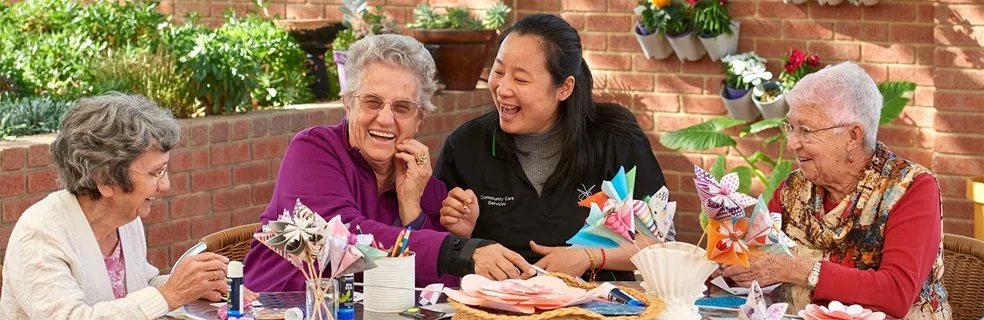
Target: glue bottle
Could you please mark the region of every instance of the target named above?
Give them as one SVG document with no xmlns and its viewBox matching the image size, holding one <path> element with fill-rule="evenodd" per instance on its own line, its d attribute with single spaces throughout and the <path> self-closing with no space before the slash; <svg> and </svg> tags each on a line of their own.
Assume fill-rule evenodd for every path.
<svg viewBox="0 0 984 320">
<path fill-rule="evenodd" d="M 355 311 L 354 290 L 354 274 L 346 274 L 338 277 L 338 287 L 339 285 L 337 320 L 353 320 Z"/>
<path fill-rule="evenodd" d="M 229 285 L 228 295 L 227 299 L 228 305 L 227 317 L 242 317 L 244 313 L 244 303 L 243 264 L 238 261 L 229 261 L 227 269 L 227 277 Z"/>
</svg>

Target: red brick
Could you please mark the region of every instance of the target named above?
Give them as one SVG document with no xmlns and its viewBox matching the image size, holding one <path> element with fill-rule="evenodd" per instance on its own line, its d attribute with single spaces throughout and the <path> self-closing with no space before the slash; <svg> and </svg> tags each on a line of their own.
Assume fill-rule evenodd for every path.
<svg viewBox="0 0 984 320">
<path fill-rule="evenodd" d="M 147 243 L 148 247 L 154 247 L 173 243 L 185 240 L 189 238 L 189 224 L 188 220 L 181 220 L 175 221 L 166 222 L 150 225 L 146 227 L 147 237 Z"/>
<path fill-rule="evenodd" d="M 916 129 L 911 127 L 891 126 L 881 126 L 878 131 L 878 140 L 893 146 L 913 146 L 916 138 Z"/>
<path fill-rule="evenodd" d="M 932 25 L 898 25 L 894 24 L 890 26 L 889 37 L 889 41 L 912 44 L 920 43 L 925 44 L 934 44 L 934 29 Z"/>
<path fill-rule="evenodd" d="M 954 26 L 936 25 L 934 29 L 934 38 L 937 45 L 975 46 L 978 47 L 984 46 L 984 26 L 976 26 L 972 27 L 964 26 Z"/>
<path fill-rule="evenodd" d="M 973 237 L 974 233 L 974 221 L 961 219 L 959 220 L 946 218 L 946 214 L 952 212 L 967 212 L 960 209 L 964 209 L 971 208 L 970 212 L 974 211 L 968 200 L 959 200 L 952 202 L 945 202 L 944 207 L 943 232 L 947 233 Z M 952 206 L 959 203 L 964 205 L 954 209 Z"/>
<path fill-rule="evenodd" d="M 912 81 L 919 85 L 928 86 L 933 85 L 933 67 L 925 66 L 897 66 L 893 65 L 888 67 L 888 80 L 893 81 Z M 982 83 L 984 83 L 984 78 L 982 78 Z"/>
<path fill-rule="evenodd" d="M 265 117 L 259 117 L 251 119 L 251 137 L 256 138 L 262 137 L 267 135 L 269 131 L 269 118 Z"/>
<path fill-rule="evenodd" d="M 274 176 L 279 173 L 279 169 L 282 163 L 282 157 L 278 157 L 271 160 L 271 172 L 276 174 Z M 444 140 L 437 137 L 432 137 L 432 139 L 437 140 L 434 144 L 429 144 L 424 140 L 428 139 L 418 139 L 427 145 L 429 149 L 434 150 L 441 150 L 438 148 L 433 147 L 436 146 L 440 146 L 440 143 Z"/>
<path fill-rule="evenodd" d="M 217 143 L 226 142 L 229 140 L 230 132 L 230 127 L 228 122 L 224 121 L 215 121 L 211 126 L 211 143 Z"/>
<path fill-rule="evenodd" d="M 702 165 L 702 161 L 699 155 L 694 154 L 690 155 L 684 154 L 674 151 L 669 153 L 657 152 L 656 155 L 660 163 L 661 168 L 664 170 L 686 172 L 693 172 L 693 165 Z M 681 176 L 681 182 L 683 179 Z"/>
<path fill-rule="evenodd" d="M 233 184 L 237 185 L 253 183 L 266 181 L 270 179 L 269 161 L 257 161 L 237 166 L 233 170 Z"/>
<path fill-rule="evenodd" d="M 901 3 L 885 1 L 873 6 L 864 6 L 861 8 L 863 11 L 863 19 L 866 21 L 884 21 L 888 22 L 909 21 L 917 21 L 917 5 L 913 3 Z"/>
<path fill-rule="evenodd" d="M 2 201 L 2 218 L 4 223 L 11 223 L 16 222 L 23 212 L 28 208 L 46 196 L 47 195 L 30 195 L 32 196 L 27 196 L 15 198 L 4 198 Z M 2 242 L 5 238 L 0 238 Z"/>
<path fill-rule="evenodd" d="M 309 110 L 306 115 L 307 117 L 307 123 L 311 126 L 326 125 L 327 123 L 325 122 L 326 114 L 324 110 L 320 110 L 314 109 L 316 110 Z"/>
<path fill-rule="evenodd" d="M 942 110 L 978 111 L 984 108 L 984 93 L 976 92 L 959 91 L 949 90 L 936 90 L 934 93 L 934 105 L 937 109 Z"/>
<path fill-rule="evenodd" d="M 170 219 L 180 219 L 195 216 L 207 215 L 211 210 L 211 200 L 209 194 L 200 192 L 192 194 L 176 196 L 169 201 Z"/>
<path fill-rule="evenodd" d="M 56 169 L 47 169 L 43 170 L 30 172 L 28 176 L 28 193 L 43 192 L 48 192 L 56 190 L 59 188 L 59 184 L 57 180 L 58 177 Z"/>
<path fill-rule="evenodd" d="M 290 123 L 290 128 L 291 132 L 298 132 L 308 127 L 307 118 L 306 113 L 296 112 L 291 114 L 289 119 Z"/>
<path fill-rule="evenodd" d="M 789 5 L 777 0 L 773 1 L 763 0 L 758 2 L 758 14 L 759 18 L 775 18 L 798 19 L 802 19 L 807 18 L 807 11 L 806 7 L 802 6 Z"/>
<path fill-rule="evenodd" d="M 51 162 L 51 156 L 50 152 L 49 145 L 45 144 L 40 144 L 38 145 L 33 145 L 28 148 L 28 166 L 33 167 L 48 166 Z"/>
<path fill-rule="evenodd" d="M 632 101 L 632 96 L 626 93 L 601 92 L 597 91 L 593 94 L 594 102 L 614 103 L 624 107 L 631 107 Z"/>
<path fill-rule="evenodd" d="M 270 135 L 281 135 L 287 133 L 289 129 L 290 124 L 290 120 L 288 115 L 284 114 L 276 114 L 272 116 L 270 126 Z"/>
<path fill-rule="evenodd" d="M 679 72 L 681 64 L 678 59 L 662 59 L 664 60 L 647 59 L 641 55 L 632 55 L 633 71 L 652 71 L 668 73 L 672 73 Z"/>
<path fill-rule="evenodd" d="M 244 16 L 248 13 L 248 9 L 249 5 L 246 3 L 233 3 L 211 2 L 210 5 L 211 16 L 216 17 L 220 17 L 224 16 L 227 9 L 231 9 L 235 12 L 236 16 Z"/>
<path fill-rule="evenodd" d="M 13 229 L 13 226 L 2 226 L 4 227 L 0 227 L 0 250 L 5 250 Z"/>
<path fill-rule="evenodd" d="M 723 73 L 723 68 L 720 62 L 711 61 L 708 57 L 708 59 L 701 59 L 697 61 L 687 62 L 681 64 L 682 69 L 682 73 L 687 74 L 709 74 L 718 75 Z"/>
<path fill-rule="evenodd" d="M 933 158 L 933 172 L 939 174 L 957 174 L 961 175 L 974 174 L 978 174 L 984 172 L 984 157 L 972 157 L 952 155 L 940 155 Z"/>
<path fill-rule="evenodd" d="M 661 75 L 656 78 L 656 90 L 662 92 L 685 93 L 701 93 L 703 90 L 704 83 L 703 79 L 696 77 L 673 75 Z M 683 105 L 687 105 L 685 101 Z"/>
<path fill-rule="evenodd" d="M 941 24 L 974 25 L 980 25 L 984 24 L 984 6 L 979 3 L 975 5 L 939 4 L 935 11 L 937 21 Z"/>
<path fill-rule="evenodd" d="M 181 3 L 174 5 L 174 17 L 185 17 L 189 13 L 196 12 L 200 14 L 201 16 L 206 17 L 210 16 L 210 12 L 209 7 L 207 3 L 189 2 L 181 2 Z"/>
<path fill-rule="evenodd" d="M 21 195 L 25 193 L 26 187 L 26 176 L 22 174 L 16 175 L 0 175 L 0 197 L 5 197 L 10 196 Z"/>
<path fill-rule="evenodd" d="M 265 209 L 265 205 L 263 206 L 255 206 L 248 208 L 238 209 L 231 212 L 230 216 L 232 225 L 236 226 L 260 222 L 259 218 Z"/>
<path fill-rule="evenodd" d="M 933 65 L 935 61 L 935 46 L 929 45 L 922 46 L 916 46 L 916 64 L 923 65 Z"/>
<path fill-rule="evenodd" d="M 563 12 L 560 16 L 566 21 L 573 27 L 578 30 L 584 30 L 585 22 L 585 18 L 584 14 L 580 13 Z"/>
<path fill-rule="evenodd" d="M 543 11 L 556 11 L 561 9 L 561 0 L 544 0 L 540 1 L 517 1 L 515 8 L 518 10 Z"/>
<path fill-rule="evenodd" d="M 862 43 L 861 47 L 862 55 L 862 60 L 867 62 L 890 63 L 897 63 L 910 64 L 915 61 L 915 51 L 913 46 L 901 44 L 889 44 L 888 47 L 878 44 Z"/>
<path fill-rule="evenodd" d="M 789 21 L 784 21 L 782 24 L 782 34 L 784 38 L 789 39 L 820 39 L 818 40 L 832 39 L 833 35 L 834 23 L 828 23 L 809 21 L 805 22 Z"/>
<path fill-rule="evenodd" d="M 749 37 L 758 37 L 771 38 L 780 36 L 782 24 L 780 20 L 746 20 L 741 22 L 740 31 L 740 38 Z"/>
<path fill-rule="evenodd" d="M 223 213 L 217 213 L 209 216 L 197 217 L 190 219 L 191 227 L 191 239 L 199 239 L 211 234 L 231 227 L 230 212 L 225 212 Z"/>
<path fill-rule="evenodd" d="M 756 52 L 760 55 L 768 59 L 776 59 L 786 55 L 793 49 L 802 49 L 807 47 L 806 41 L 792 40 L 761 39 L 756 39 Z"/>
<path fill-rule="evenodd" d="M 704 79 L 704 89 L 703 94 L 708 95 L 720 96 L 720 91 L 725 81 L 726 77 L 723 75 L 719 76 L 709 76 Z"/>
<path fill-rule="evenodd" d="M 231 140 L 241 140 L 249 137 L 250 131 L 250 119 L 240 119 L 232 122 L 230 137 Z"/>
<path fill-rule="evenodd" d="M 189 146 L 199 146 L 207 144 L 209 140 L 209 129 L 207 124 L 203 124 L 193 126 L 188 129 L 189 133 L 186 139 L 190 140 Z"/>
<path fill-rule="evenodd" d="M 210 170 L 193 172 L 191 178 L 192 192 L 196 192 L 200 191 L 225 187 L 231 185 L 231 178 L 230 169 L 212 169 Z"/>
<path fill-rule="evenodd" d="M 705 114 L 718 115 L 725 114 L 727 111 L 720 96 L 698 95 L 682 95 L 684 111 L 691 114 Z"/>
<path fill-rule="evenodd" d="M 163 14 L 168 15 L 172 14 L 174 9 L 173 6 L 173 1 L 167 0 L 160 2 L 157 8 L 157 11 Z"/>
<path fill-rule="evenodd" d="M 912 148 L 896 147 L 894 150 L 902 157 L 909 160 L 919 164 L 927 164 L 932 163 L 934 159 L 936 154 L 932 151 L 926 150 L 919 148 Z"/>
<path fill-rule="evenodd" d="M 910 105 L 905 108 L 900 116 L 892 123 L 912 125 L 924 128 L 931 128 L 934 124 L 936 115 L 936 111 L 934 108 L 916 107 L 912 106 L 910 101 Z"/>
<path fill-rule="evenodd" d="M 606 37 L 604 33 L 591 33 L 585 32 L 581 33 L 581 37 L 583 49 L 588 50 L 605 50 L 607 47 Z"/>
<path fill-rule="evenodd" d="M 888 69 L 886 65 L 882 64 L 859 64 L 868 74 L 876 83 L 885 82 L 888 78 Z"/>
<path fill-rule="evenodd" d="M 168 245 L 166 246 L 169 250 L 169 258 L 172 263 L 176 263 L 179 258 L 189 249 L 200 241 L 200 239 L 187 240 L 188 238 L 187 236 L 182 238 L 183 241 Z M 167 266 L 168 269 L 173 266 Z"/>
<path fill-rule="evenodd" d="M 636 52 L 641 50 L 640 46 L 636 37 L 632 34 L 627 33 L 625 34 L 609 34 L 607 38 L 608 50 L 613 51 L 625 51 Z"/>
<path fill-rule="evenodd" d="M 855 6 L 849 5 L 840 5 L 836 6 L 820 5 L 819 2 L 810 1 L 807 3 L 808 15 L 814 20 L 833 20 L 856 21 L 861 20 L 862 10 Z"/>
<path fill-rule="evenodd" d="M 916 106 L 931 107 L 935 105 L 934 101 L 935 93 L 935 88 L 929 87 L 917 87 L 914 96 L 914 102 Z"/>
<path fill-rule="evenodd" d="M 172 173 L 204 168 L 208 167 L 209 161 L 209 150 L 206 148 L 196 148 L 192 149 L 184 148 L 183 148 L 170 152 L 169 171 Z"/>
<path fill-rule="evenodd" d="M 917 21 L 924 23 L 934 23 L 935 11 L 934 4 L 930 3 L 926 3 L 918 5 L 918 17 Z"/>
<path fill-rule="evenodd" d="M 26 162 L 27 148 L 22 148 L 11 148 L 0 151 L 0 171 L 14 171 L 19 170 L 24 167 Z"/>
<path fill-rule="evenodd" d="M 949 69 L 938 68 L 935 73 L 936 86 L 938 89 L 945 88 L 975 90 L 984 90 L 984 70 Z"/>
<path fill-rule="evenodd" d="M 835 40 L 856 40 L 861 38 L 862 29 L 861 25 L 855 22 L 840 21 L 835 24 Z"/>
<path fill-rule="evenodd" d="M 275 182 L 270 182 L 266 183 L 256 184 L 252 186 L 252 203 L 259 205 L 265 205 L 269 203 L 272 198 L 275 186 Z"/>
<path fill-rule="evenodd" d="M 975 68 L 984 61 L 984 49 L 978 48 L 967 48 L 945 47 L 935 47 L 935 65 L 943 67 L 950 66 L 950 67 Z"/>
<path fill-rule="evenodd" d="M 867 41 L 887 41 L 889 33 L 889 28 L 886 24 L 872 23 L 865 23 L 861 25 L 861 36 L 860 40 Z"/>
<path fill-rule="evenodd" d="M 860 59 L 860 54 L 861 50 L 859 44 L 851 42 L 811 42 L 809 45 L 808 50 L 827 60 L 848 60 L 855 61 Z"/>
<path fill-rule="evenodd" d="M 935 151 L 945 153 L 972 155 L 977 155 L 984 154 L 984 136 L 963 135 L 937 134 L 935 140 Z"/>
<path fill-rule="evenodd" d="M 168 214 L 170 210 L 168 201 L 164 200 L 154 200 L 151 204 L 150 212 L 148 216 L 141 219 L 145 225 L 150 224 L 166 221 L 169 215 Z"/>
<path fill-rule="evenodd" d="M 637 5 L 638 5 L 638 1 L 632 0 L 608 0 L 608 8 L 609 12 L 632 12 Z M 598 0 L 596 1 L 602 1 Z"/>
<path fill-rule="evenodd" d="M 652 113 L 634 113 L 637 122 L 640 127 L 643 131 L 650 131 L 654 129 L 654 122 L 653 118 L 654 118 Z"/>
<path fill-rule="evenodd" d="M 618 89 L 641 90 L 652 90 L 654 87 L 654 80 L 652 75 L 644 74 L 617 74 L 611 78 L 608 84 L 608 88 Z"/>
<path fill-rule="evenodd" d="M 938 132 L 967 133 L 984 133 L 984 126 L 980 125 L 984 122 L 984 114 L 978 113 L 965 113 L 939 112 L 936 117 L 934 127 Z"/>
<path fill-rule="evenodd" d="M 640 110 L 658 111 L 667 112 L 676 112 L 679 110 L 680 106 L 677 95 L 667 94 L 637 94 L 634 98 L 633 105 L 632 103 L 633 109 Z"/>
<path fill-rule="evenodd" d="M 624 32 L 628 32 L 633 27 L 632 16 L 619 16 L 609 15 L 587 15 L 585 18 L 585 30 L 588 31 Z"/>
<path fill-rule="evenodd" d="M 147 261 L 152 265 L 158 268 L 161 268 L 165 270 L 170 266 L 169 255 L 169 251 L 167 247 L 157 247 L 153 248 L 148 248 L 147 253 Z M 161 272 L 165 274 L 169 272 Z"/>
<path fill-rule="evenodd" d="M 227 144 L 213 145 L 211 146 L 210 155 L 212 166 L 218 166 L 226 164 L 244 162 L 250 160 L 250 142 L 236 142 Z"/>
<path fill-rule="evenodd" d="M 607 9 L 605 1 L 591 0 L 562 0 L 562 10 L 567 11 L 599 11 L 603 12 Z"/>
<path fill-rule="evenodd" d="M 656 129 L 659 131 L 674 131 L 703 122 L 703 119 L 699 116 L 694 115 L 678 114 L 656 113 Z"/>
<path fill-rule="evenodd" d="M 212 195 L 212 205 L 215 212 L 225 211 L 240 208 L 249 207 L 251 203 L 251 188 L 248 186 L 240 186 L 229 190 L 218 191 Z"/>
<path fill-rule="evenodd" d="M 935 130 L 931 128 L 920 128 L 917 134 L 917 147 L 929 150 L 929 149 L 933 148 L 933 145 L 936 134 Z"/>
<path fill-rule="evenodd" d="M 966 183 L 967 177 L 963 176 L 937 175 L 936 176 L 937 181 L 941 190 L 941 192 L 944 197 L 948 196 L 963 197 L 966 195 Z"/>
<path fill-rule="evenodd" d="M 755 16 L 756 8 L 756 1 L 728 1 L 729 11 L 729 15 L 733 18 L 750 18 Z M 749 20 L 741 19 L 744 21 L 751 21 Z"/>
<path fill-rule="evenodd" d="M 300 20 L 307 19 L 325 19 L 325 5 L 293 4 L 286 4 L 286 19 L 296 19 Z"/>
</svg>

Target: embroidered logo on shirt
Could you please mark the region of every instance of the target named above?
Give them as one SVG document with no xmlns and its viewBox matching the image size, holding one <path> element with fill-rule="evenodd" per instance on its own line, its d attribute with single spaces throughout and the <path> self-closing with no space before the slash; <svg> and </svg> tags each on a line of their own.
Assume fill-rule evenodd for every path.
<svg viewBox="0 0 984 320">
<path fill-rule="evenodd" d="M 506 207 L 508 204 L 516 198 L 512 196 L 500 196 L 480 195 L 479 197 L 481 201 L 484 201 L 490 206 Z"/>
<path fill-rule="evenodd" d="M 578 198 L 580 202 L 588 198 L 594 194 L 593 189 L 594 189 L 596 185 L 592 185 L 591 187 L 587 187 L 583 184 L 581 184 L 582 189 L 577 189 L 577 190 L 579 194 Z"/>
</svg>

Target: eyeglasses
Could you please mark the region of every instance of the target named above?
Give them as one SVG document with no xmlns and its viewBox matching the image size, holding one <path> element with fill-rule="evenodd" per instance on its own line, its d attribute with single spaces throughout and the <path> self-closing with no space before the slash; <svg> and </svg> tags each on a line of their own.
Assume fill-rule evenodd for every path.
<svg viewBox="0 0 984 320">
<path fill-rule="evenodd" d="M 784 121 L 780 128 L 781 130 L 787 138 L 810 139 L 814 139 L 818 133 L 838 128 L 849 126 L 849 124 L 845 124 L 837 125 L 825 128 L 819 129 L 814 130 L 804 126 L 792 126 L 788 121 Z"/>
<path fill-rule="evenodd" d="M 154 173 L 150 173 L 134 170 L 133 171 L 149 175 L 155 178 L 155 183 L 159 185 L 162 180 L 166 175 L 167 177 L 168 169 L 168 164 L 164 164 L 164 165 L 159 171 Z"/>
<path fill-rule="evenodd" d="M 407 119 L 414 116 L 418 111 L 419 107 L 418 103 L 407 100 L 403 100 L 387 101 L 377 95 L 371 94 L 362 94 L 354 96 L 359 102 L 360 109 L 369 114 L 377 114 L 384 108 L 386 104 L 390 104 L 390 109 L 396 119 Z"/>
</svg>

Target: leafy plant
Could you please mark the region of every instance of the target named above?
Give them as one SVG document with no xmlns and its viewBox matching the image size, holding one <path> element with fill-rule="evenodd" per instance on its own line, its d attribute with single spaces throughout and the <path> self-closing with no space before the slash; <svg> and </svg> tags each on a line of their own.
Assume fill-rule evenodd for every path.
<svg viewBox="0 0 984 320">
<path fill-rule="evenodd" d="M 178 118 L 189 118 L 199 113 L 198 104 L 196 100 L 197 94 L 190 71 L 179 69 L 175 61 L 164 49 L 160 48 L 154 54 L 141 49 L 118 52 L 95 64 L 93 71 L 95 85 L 94 93 L 99 94 L 112 91 L 143 95 L 155 102 L 161 107 L 172 111 Z"/>
<path fill-rule="evenodd" d="M 413 9 L 414 22 L 407 25 L 411 28 L 426 29 L 478 30 L 483 29 L 492 30 L 500 28 L 505 25 L 511 8 L 500 2 L 486 9 L 486 14 L 484 22 L 472 17 L 467 8 L 455 7 L 446 9 L 444 14 L 438 13 L 434 8 L 427 4 L 421 4 Z"/>
<path fill-rule="evenodd" d="M 663 8 L 667 16 L 667 21 L 665 25 L 665 34 L 672 36 L 678 36 L 686 33 L 692 29 L 693 13 L 694 15 L 693 8 L 683 3 L 674 1 Z"/>
<path fill-rule="evenodd" d="M 497 2 L 487 9 L 486 14 L 482 22 L 483 28 L 491 30 L 498 30 L 503 28 L 508 22 L 508 16 L 511 11 L 510 7 L 501 2 Z"/>
<path fill-rule="evenodd" d="M 763 81 L 771 80 L 773 74 L 766 70 L 765 64 L 766 60 L 753 52 L 747 52 L 739 54 L 731 54 L 727 55 L 721 59 L 724 66 L 726 77 L 725 82 L 728 87 L 739 89 L 749 89 Z"/>
<path fill-rule="evenodd" d="M 694 3 L 694 15 L 693 22 L 699 35 L 706 37 L 715 37 L 722 34 L 734 35 L 731 26 L 731 19 L 729 15 L 726 0 L 703 0 L 698 2 Z"/>
<path fill-rule="evenodd" d="M 641 17 L 636 26 L 636 32 L 641 35 L 647 35 L 659 33 L 664 35 L 666 31 L 666 25 L 670 18 L 666 10 L 661 9 L 671 4 L 669 0 L 639 0 L 639 5 L 635 8 L 634 12 Z"/>
<path fill-rule="evenodd" d="M 342 5 L 343 19 L 343 24 L 347 28 L 338 32 L 332 44 L 332 49 L 338 51 L 347 51 L 350 46 L 358 40 L 370 35 L 397 32 L 397 28 L 394 22 L 386 18 L 382 13 L 382 6 L 378 5 L 375 7 L 374 11 L 370 11 L 366 0 L 345 0 Z"/>
<path fill-rule="evenodd" d="M 31 96 L 0 100 L 0 139 L 38 134 L 56 132 L 59 126 L 60 119 L 68 109 L 72 106 L 73 102 L 55 100 L 48 96 Z"/>
<path fill-rule="evenodd" d="M 810 54 L 794 48 L 788 55 L 783 58 L 784 62 L 784 68 L 778 78 L 785 90 L 789 90 L 801 79 L 807 75 L 815 72 L 820 69 L 820 57 L 815 54 Z"/>
<path fill-rule="evenodd" d="M 300 47 L 289 35 L 284 29 L 277 27 L 273 21 L 255 16 L 248 16 L 241 19 L 228 18 L 226 23 L 219 31 L 235 41 L 243 45 L 258 65 L 257 86 L 251 90 L 250 96 L 259 107 L 283 106 L 293 103 L 307 102 L 313 100 L 313 93 L 308 89 L 313 79 L 309 77 L 305 54 Z"/>
<path fill-rule="evenodd" d="M 911 100 L 904 95 L 908 92 L 916 91 L 916 83 L 901 81 L 886 81 L 888 82 L 879 83 L 878 87 L 883 97 L 883 105 L 879 125 L 883 125 L 889 123 L 900 116 L 904 108 L 908 103 Z"/>
</svg>

